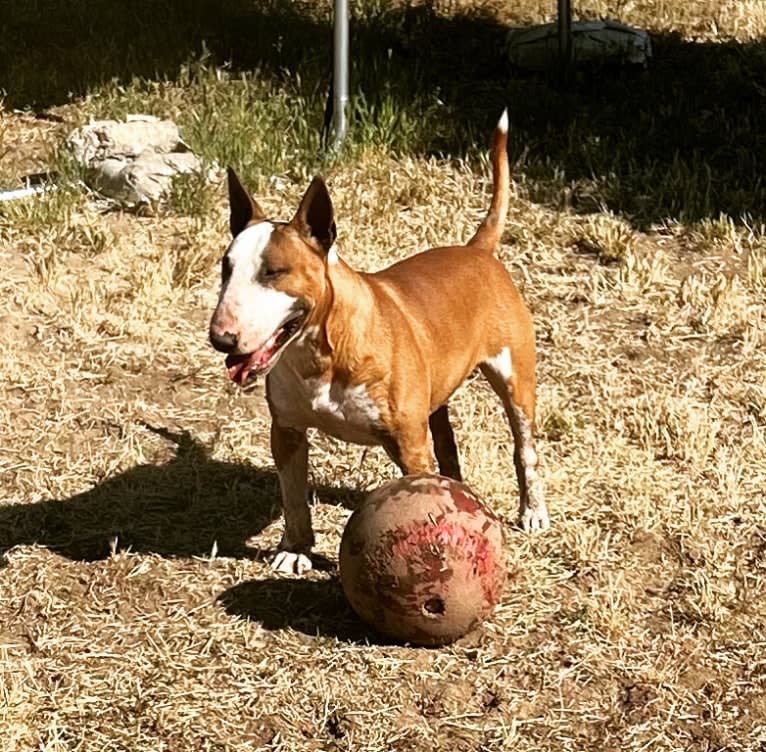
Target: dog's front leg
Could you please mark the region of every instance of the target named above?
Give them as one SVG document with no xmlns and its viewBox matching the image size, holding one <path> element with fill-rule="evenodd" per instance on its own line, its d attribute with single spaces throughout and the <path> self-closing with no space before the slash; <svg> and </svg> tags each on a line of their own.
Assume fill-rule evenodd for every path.
<svg viewBox="0 0 766 752">
<path fill-rule="evenodd" d="M 432 473 L 434 469 L 434 463 L 429 440 L 428 421 L 421 424 L 407 425 L 399 428 L 383 445 L 387 453 L 400 469 L 403 474 Z"/>
<path fill-rule="evenodd" d="M 299 431 L 282 427 L 273 419 L 271 431 L 271 447 L 279 478 L 284 516 L 284 532 L 279 547 L 279 552 L 272 563 L 272 568 L 277 571 L 293 574 L 303 574 L 312 568 L 312 562 L 308 555 L 314 543 L 314 538 L 308 501 L 308 443 L 305 431 Z"/>
</svg>

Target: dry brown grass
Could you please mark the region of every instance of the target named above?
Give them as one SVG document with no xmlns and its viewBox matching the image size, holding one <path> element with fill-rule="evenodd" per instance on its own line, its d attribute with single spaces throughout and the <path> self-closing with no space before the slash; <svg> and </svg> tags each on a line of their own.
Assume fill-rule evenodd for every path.
<svg viewBox="0 0 766 752">
<path fill-rule="evenodd" d="M 766 27 L 766 6 L 759 0 L 695 0 L 691 2 L 678 2 L 671 0 L 585 0 L 572 4 L 573 18 L 578 19 L 611 18 L 656 32 L 678 33 L 685 38 L 699 40 L 711 40 L 736 39 L 740 41 L 749 41 L 763 38 Z M 436 0 L 434 5 L 448 12 L 454 9 L 472 9 L 478 7 L 489 10 L 492 14 L 518 25 L 553 21 L 556 16 L 556 4 L 543 0 L 521 0 L 512 4 L 499 0 L 485 0 L 479 3 L 474 0 Z"/>
<path fill-rule="evenodd" d="M 466 479 L 507 522 L 511 578 L 502 603 L 487 626 L 446 649 L 430 650 L 385 644 L 357 621 L 342 599 L 335 570 L 340 533 L 357 495 L 395 474 L 384 455 L 315 436 L 312 455 L 318 551 L 327 564 L 304 581 L 274 577 L 264 559 L 279 539 L 281 525 L 262 394 L 242 395 L 224 381 L 220 359 L 206 344 L 206 324 L 216 295 L 218 258 L 227 238 L 222 189 L 206 218 L 102 214 L 86 197 L 66 195 L 8 209 L 0 218 L 0 669 L 0 751 L 207 750 L 695 750 L 763 750 L 766 746 L 766 523 L 766 231 L 721 217 L 690 225 L 670 222 L 641 234 L 615 214 L 557 213 L 528 201 L 521 176 L 501 254 L 533 310 L 538 334 L 540 451 L 553 528 L 531 538 L 513 528 L 517 505 L 510 438 L 497 399 L 480 379 L 471 379 L 453 402 Z M 355 266 L 373 270 L 426 246 L 467 238 L 486 209 L 489 185 L 467 164 L 390 156 L 372 149 L 327 176 L 336 206 L 342 255 Z M 4 145 L 38 143 L 24 158 L 36 168 L 51 141 L 50 124 L 4 112 L 0 120 Z M 690 35 L 707 32 L 699 8 L 688 25 L 683 3 L 622 3 L 623 18 L 634 22 L 661 5 L 668 24 Z M 720 2 L 711 16 L 722 32 L 736 34 L 761 13 L 761 4 Z M 289 215 L 305 185 L 290 180 L 257 196 L 270 215 Z"/>
</svg>

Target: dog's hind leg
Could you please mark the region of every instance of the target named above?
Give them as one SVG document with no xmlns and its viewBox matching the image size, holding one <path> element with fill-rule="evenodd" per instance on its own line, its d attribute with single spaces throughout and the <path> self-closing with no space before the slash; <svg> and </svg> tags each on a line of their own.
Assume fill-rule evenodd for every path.
<svg viewBox="0 0 766 752">
<path fill-rule="evenodd" d="M 481 370 L 503 403 L 514 439 L 514 461 L 520 493 L 520 522 L 524 530 L 530 532 L 549 528 L 549 520 L 544 498 L 543 485 L 537 471 L 538 458 L 535 446 L 534 425 L 535 399 L 534 357 L 512 366 L 509 348 L 503 348 L 499 354 L 481 364 Z"/>
<path fill-rule="evenodd" d="M 429 419 L 429 425 L 431 432 L 436 456 L 440 473 L 456 480 L 462 481 L 457 448 L 452 427 L 449 418 L 448 408 L 446 403 L 432 413 Z"/>
<path fill-rule="evenodd" d="M 279 552 L 272 563 L 272 568 L 277 571 L 293 574 L 302 574 L 311 569 L 313 565 L 308 555 L 314 543 L 314 537 L 308 500 L 308 443 L 305 431 L 298 431 L 281 427 L 272 420 L 271 437 L 271 447 L 279 478 L 284 516 L 284 532 L 279 547 Z"/>
</svg>

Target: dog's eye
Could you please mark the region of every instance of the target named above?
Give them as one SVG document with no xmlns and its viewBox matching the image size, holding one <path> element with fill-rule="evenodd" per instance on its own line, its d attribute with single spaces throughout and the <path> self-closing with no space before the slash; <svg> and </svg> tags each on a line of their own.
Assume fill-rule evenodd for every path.
<svg viewBox="0 0 766 752">
<path fill-rule="evenodd" d="M 275 281 L 283 276 L 289 272 L 287 268 L 265 267 L 262 272 L 263 278 L 268 281 Z"/>
</svg>

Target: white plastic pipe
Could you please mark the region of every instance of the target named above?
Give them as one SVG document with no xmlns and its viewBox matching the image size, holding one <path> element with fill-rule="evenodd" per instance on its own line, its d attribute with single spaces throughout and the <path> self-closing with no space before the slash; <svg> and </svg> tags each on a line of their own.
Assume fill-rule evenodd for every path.
<svg viewBox="0 0 766 752">
<path fill-rule="evenodd" d="M 49 185 L 36 185 L 18 189 L 0 190 L 0 202 L 10 201 L 33 197 L 55 189 L 55 186 Z"/>
</svg>

